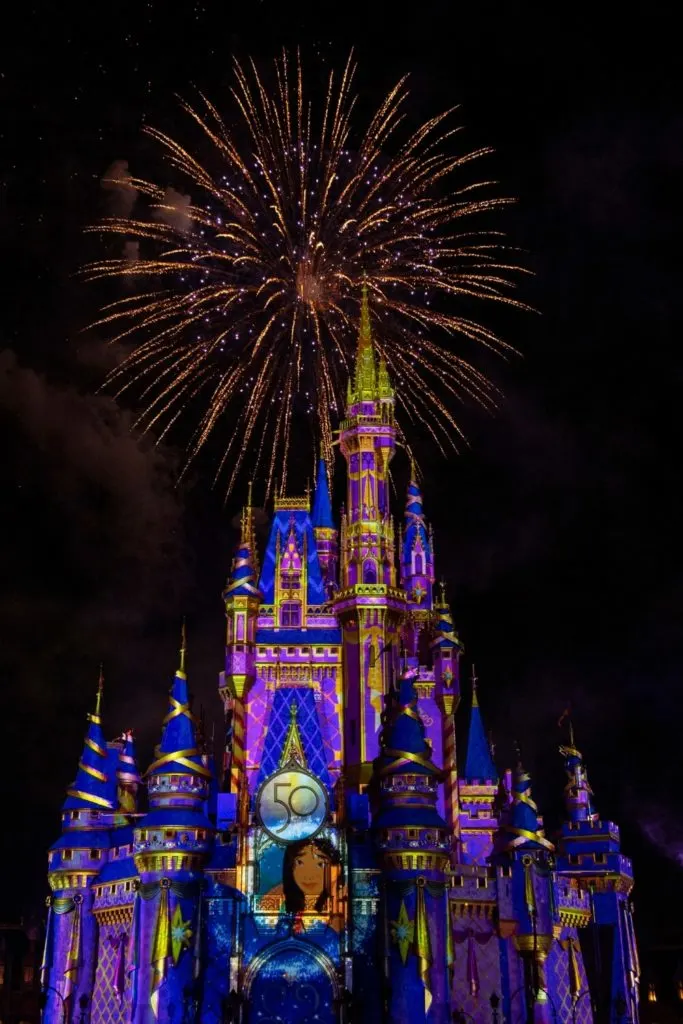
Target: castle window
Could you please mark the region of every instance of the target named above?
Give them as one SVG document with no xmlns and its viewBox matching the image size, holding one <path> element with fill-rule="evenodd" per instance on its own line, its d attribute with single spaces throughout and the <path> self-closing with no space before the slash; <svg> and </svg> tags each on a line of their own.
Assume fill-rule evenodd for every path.
<svg viewBox="0 0 683 1024">
<path fill-rule="evenodd" d="M 414 574 L 418 575 L 422 575 L 423 571 L 423 560 L 421 554 L 416 554 L 414 560 Z"/>
<path fill-rule="evenodd" d="M 78 820 L 80 817 L 80 812 L 77 810 L 72 812 L 71 816 L 72 820 Z"/>
<path fill-rule="evenodd" d="M 301 625 L 301 604 L 298 602 L 286 602 L 282 604 L 281 613 L 281 623 L 283 627 L 297 627 Z"/>
<path fill-rule="evenodd" d="M 581 860 L 580 856 L 576 854 L 570 854 L 568 858 L 569 863 L 575 865 L 580 864 Z"/>
<path fill-rule="evenodd" d="M 486 878 L 478 877 L 477 880 L 477 887 L 481 889 L 486 888 L 487 884 L 487 880 Z"/>
<path fill-rule="evenodd" d="M 320 647 L 319 647 L 317 648 L 316 649 L 316 654 L 322 654 L 324 653 L 324 649 Z"/>
<path fill-rule="evenodd" d="M 370 560 L 365 560 L 363 568 L 363 582 L 367 584 L 375 584 L 377 581 L 377 571 L 374 562 Z"/>
<path fill-rule="evenodd" d="M 99 860 L 100 858 L 100 851 L 96 849 L 91 849 L 90 854 L 90 859 L 95 860 Z"/>
<path fill-rule="evenodd" d="M 606 859 L 606 858 L 604 853 L 595 853 L 594 860 L 596 864 L 604 864 Z"/>
<path fill-rule="evenodd" d="M 173 837 L 173 832 L 170 830 L 166 830 L 165 833 L 165 838 L 170 841 Z"/>
<path fill-rule="evenodd" d="M 64 851 L 64 858 L 67 860 L 71 860 L 73 857 L 73 851 L 69 849 L 68 849 Z"/>
<path fill-rule="evenodd" d="M 29 985 L 33 984 L 34 970 L 32 966 L 24 966 L 23 971 L 23 980 L 25 985 Z"/>
</svg>

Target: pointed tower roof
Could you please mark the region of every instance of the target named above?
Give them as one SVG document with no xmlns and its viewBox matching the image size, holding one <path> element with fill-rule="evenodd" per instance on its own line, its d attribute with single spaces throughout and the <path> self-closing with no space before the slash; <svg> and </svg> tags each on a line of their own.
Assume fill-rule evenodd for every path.
<svg viewBox="0 0 683 1024">
<path fill-rule="evenodd" d="M 358 399 L 370 401 L 376 397 L 377 383 L 374 348 L 372 334 L 369 308 L 368 285 L 364 282 L 362 288 L 359 336 L 356 357 L 354 380 L 354 391 Z"/>
<path fill-rule="evenodd" d="M 164 720 L 161 743 L 157 749 L 157 757 L 145 774 L 149 775 L 193 775 L 207 779 L 211 779 L 211 772 L 204 764 L 197 743 L 197 720 L 190 708 L 187 678 L 185 669 L 186 647 L 186 630 L 183 622 L 179 666 L 175 674 L 169 697 L 169 710 Z"/>
<path fill-rule="evenodd" d="M 473 664 L 472 669 L 472 699 L 466 757 L 463 778 L 468 782 L 489 780 L 498 783 L 498 772 L 492 758 L 490 746 L 486 736 L 478 700 L 478 682 Z"/>
<path fill-rule="evenodd" d="M 123 787 L 140 785 L 141 777 L 139 773 L 135 753 L 135 745 L 132 731 L 128 730 L 122 736 L 116 772 L 118 784 Z"/>
<path fill-rule="evenodd" d="M 314 528 L 335 529 L 332 511 L 326 461 L 321 457 L 319 461 L 312 515 L 312 524 Z"/>
<path fill-rule="evenodd" d="M 67 792 L 67 797 L 63 806 L 63 810 L 88 809 L 114 810 L 114 803 L 112 793 L 114 783 L 108 771 L 109 757 L 102 728 L 101 715 L 101 706 L 104 682 L 102 666 L 100 670 L 95 712 L 88 714 L 88 727 L 83 750 L 75 780 Z"/>
<path fill-rule="evenodd" d="M 411 458 L 411 473 L 406 495 L 404 536 L 403 547 L 403 562 L 408 564 L 411 558 L 411 554 L 415 546 L 419 542 L 426 557 L 430 555 L 430 543 L 424 514 L 422 492 L 416 479 L 417 475 L 414 462 Z"/>
<path fill-rule="evenodd" d="M 421 775 L 440 778 L 440 771 L 431 759 L 431 750 L 426 740 L 424 724 L 417 710 L 418 701 L 414 686 L 416 674 L 416 669 L 407 669 L 398 683 L 398 691 L 393 699 L 393 707 L 390 712 L 390 722 L 383 731 L 381 752 L 375 763 L 375 770 L 383 782 L 394 775 Z M 379 829 L 395 825 L 446 828 L 445 823 L 434 807 L 436 796 L 420 793 L 412 800 L 396 802 L 397 791 L 386 792 L 383 784 L 381 807 L 374 823 Z"/>
<path fill-rule="evenodd" d="M 446 599 L 445 586 L 443 581 L 440 586 L 440 595 L 434 609 L 437 614 L 437 622 L 435 632 L 435 637 L 431 644 L 432 649 L 449 647 L 463 650 L 463 645 L 458 636 L 454 626 L 451 612 Z"/>
<path fill-rule="evenodd" d="M 235 596 L 242 596 L 261 597 L 257 584 L 258 569 L 256 551 L 252 501 L 252 486 L 250 482 L 247 506 L 243 510 L 241 520 L 241 536 L 238 548 L 234 556 L 231 574 L 223 594 L 224 599 Z"/>
<path fill-rule="evenodd" d="M 560 746 L 559 750 L 565 761 L 565 769 L 568 780 L 564 790 L 565 804 L 569 821 L 573 822 L 584 821 L 594 821 L 599 818 L 593 802 L 593 792 L 590 786 L 582 753 L 575 745 L 574 731 L 569 709 L 560 717 L 559 726 L 568 719 L 569 744 Z"/>
<path fill-rule="evenodd" d="M 539 817 L 538 808 L 532 797 L 531 784 L 531 778 L 522 765 L 520 756 L 514 774 L 512 794 L 512 807 L 509 824 L 505 826 L 505 831 L 509 837 L 505 847 L 508 851 L 544 848 L 551 851 L 555 848 L 545 837 L 545 833 Z"/>
</svg>

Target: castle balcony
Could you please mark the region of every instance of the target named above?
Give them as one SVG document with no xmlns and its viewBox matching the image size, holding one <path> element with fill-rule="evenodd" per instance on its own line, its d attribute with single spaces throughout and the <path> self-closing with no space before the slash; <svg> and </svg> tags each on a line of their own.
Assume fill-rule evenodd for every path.
<svg viewBox="0 0 683 1024">
<path fill-rule="evenodd" d="M 448 892 L 449 904 L 456 915 L 466 917 L 492 918 L 498 906 L 501 894 L 510 886 L 510 876 L 508 867 L 496 867 L 488 865 L 475 865 L 457 864 L 448 875 L 449 892 Z"/>
<path fill-rule="evenodd" d="M 589 892 L 580 886 L 577 880 L 573 878 L 569 879 L 562 878 L 555 881 L 555 900 L 561 924 L 570 927 L 584 927 L 591 921 L 591 902 Z"/>
</svg>

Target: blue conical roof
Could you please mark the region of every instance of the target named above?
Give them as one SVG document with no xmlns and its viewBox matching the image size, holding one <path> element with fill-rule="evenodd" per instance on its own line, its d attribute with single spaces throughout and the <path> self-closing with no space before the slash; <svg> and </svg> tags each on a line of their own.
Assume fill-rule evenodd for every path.
<svg viewBox="0 0 683 1024">
<path fill-rule="evenodd" d="M 113 810 L 115 805 L 112 795 L 115 790 L 115 782 L 110 767 L 110 759 L 102 728 L 100 711 L 103 678 L 101 674 L 95 713 L 88 714 L 88 727 L 83 750 L 75 780 L 67 792 L 67 798 L 63 806 L 63 810 L 88 809 L 96 809 Z"/>
<path fill-rule="evenodd" d="M 240 542 L 234 557 L 230 577 L 223 593 L 224 600 L 234 596 L 248 596 L 261 598 L 261 594 L 257 585 L 256 553 L 254 547 L 253 511 L 250 498 L 249 503 L 242 515 Z"/>
<path fill-rule="evenodd" d="M 147 771 L 146 775 L 162 774 L 197 775 L 207 779 L 211 778 L 211 773 L 203 764 L 201 754 L 197 746 L 196 729 L 197 721 L 190 708 L 187 679 L 184 667 L 185 644 L 183 635 L 183 646 L 181 650 L 181 664 L 175 675 L 169 697 L 169 710 L 164 720 L 161 743 L 157 749 L 157 757 Z"/>
<path fill-rule="evenodd" d="M 531 789 L 531 777 L 519 762 L 514 774 L 512 797 L 513 801 L 510 821 L 505 830 L 512 838 L 507 843 L 507 849 L 532 849 L 541 847 L 553 850 L 553 845 L 547 840 L 542 826 L 539 822 L 538 808 L 533 799 Z"/>
<path fill-rule="evenodd" d="M 414 686 L 415 676 L 414 670 L 409 670 L 399 681 L 398 695 L 394 698 L 396 703 L 393 720 L 386 730 L 380 761 L 385 773 L 438 774 L 438 769 L 431 761 L 431 751 L 425 739 L 425 726 L 417 711 L 417 697 Z"/>
<path fill-rule="evenodd" d="M 473 682 L 472 702 L 465 763 L 463 777 L 465 781 L 485 780 L 498 781 L 498 773 L 491 754 L 491 750 L 485 732 L 477 695 L 476 678 Z"/>
<path fill-rule="evenodd" d="M 331 505 L 329 484 L 326 463 L 322 456 L 319 461 L 312 515 L 312 524 L 314 528 L 322 528 L 335 529 Z"/>
</svg>

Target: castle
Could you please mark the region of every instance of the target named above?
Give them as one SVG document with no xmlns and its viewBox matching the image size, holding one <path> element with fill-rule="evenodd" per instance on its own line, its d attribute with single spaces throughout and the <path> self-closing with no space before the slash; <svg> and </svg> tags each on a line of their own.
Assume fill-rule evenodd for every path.
<svg viewBox="0 0 683 1024">
<path fill-rule="evenodd" d="M 183 645 L 153 763 L 140 775 L 131 733 L 107 743 L 98 695 L 75 778 L 62 809 L 62 834 L 49 851 L 49 913 L 42 973 L 44 1021 L 100 1024 L 370 1022 L 446 1024 L 450 1022 L 637 1022 L 639 964 L 631 911 L 632 869 L 621 850 L 618 825 L 600 818 L 572 730 L 560 750 L 567 773 L 565 823 L 554 843 L 547 839 L 523 764 L 501 773 L 493 760 L 473 679 L 465 751 L 457 753 L 454 716 L 461 701 L 460 663 L 463 652 L 443 590 L 435 592 L 434 546 L 414 472 L 408 488 L 403 525 L 398 536 L 390 513 L 388 468 L 396 446 L 394 394 L 386 365 L 374 349 L 368 300 L 364 293 L 355 369 L 338 443 L 347 465 L 346 506 L 338 528 L 332 513 L 326 466 L 321 460 L 313 498 L 277 497 L 262 565 L 257 554 L 251 496 L 242 518 L 241 539 L 223 595 L 227 621 L 224 667 L 217 687 L 225 709 L 226 741 L 223 764 L 205 751 L 191 707 Z"/>
</svg>

